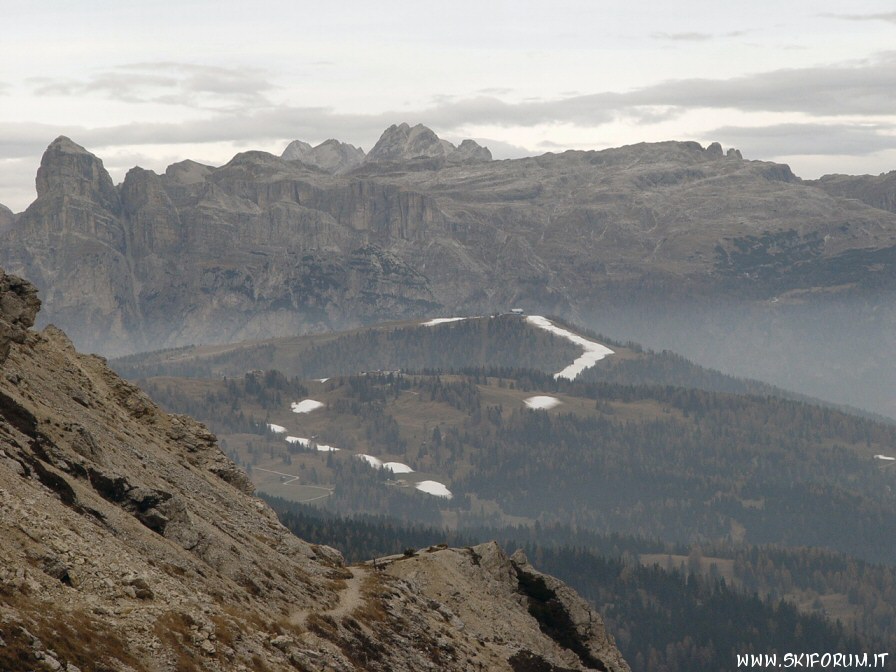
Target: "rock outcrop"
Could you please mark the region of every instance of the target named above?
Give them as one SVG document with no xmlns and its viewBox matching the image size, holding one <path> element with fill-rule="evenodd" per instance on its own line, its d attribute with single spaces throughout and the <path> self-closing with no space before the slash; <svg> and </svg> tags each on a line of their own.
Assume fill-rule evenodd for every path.
<svg viewBox="0 0 896 672">
<path fill-rule="evenodd" d="M 365 163 L 400 163 L 423 159 L 445 160 L 450 163 L 488 162 L 493 159 L 488 149 L 469 139 L 463 141 L 458 148 L 451 143 L 438 137 L 432 130 L 421 124 L 411 127 L 406 123 L 390 126 L 384 131 L 377 143 L 364 159 Z"/>
<path fill-rule="evenodd" d="M 40 304 L 35 286 L 15 276 L 8 275 L 0 268 L 0 366 L 5 361 L 12 343 L 23 343 L 28 329 L 33 326 Z"/>
<path fill-rule="evenodd" d="M 314 147 L 307 143 L 297 140 L 289 144 L 281 156 L 284 160 L 297 160 L 307 165 L 313 166 L 331 174 L 342 174 L 361 164 L 366 156 L 362 149 L 334 139 L 329 139 Z"/>
<path fill-rule="evenodd" d="M 483 147 L 471 139 L 464 139 L 458 147 L 448 154 L 447 159 L 449 163 L 487 162 L 492 160 L 492 155 L 487 147 Z"/>
<path fill-rule="evenodd" d="M 605 633 L 602 619 L 577 594 L 555 578 L 541 574 L 532 568 L 520 550 L 510 559 L 496 543 L 488 543 L 465 549 L 429 549 L 419 552 L 411 563 L 402 558 L 388 563 L 384 571 L 416 585 L 449 622 L 464 623 L 464 630 L 477 640 L 498 643 L 498 652 L 482 650 L 474 660 L 483 670 L 499 669 L 509 662 L 515 672 L 530 670 L 572 670 L 580 668 L 620 672 L 629 668 L 610 637 Z M 470 583 L 473 590 L 460 592 L 454 587 L 459 583 Z M 522 640 L 530 643 L 523 647 L 513 643 Z"/>
<path fill-rule="evenodd" d="M 447 147 L 432 130 L 421 124 L 411 127 L 405 122 L 397 125 L 393 125 L 386 129 L 378 141 L 366 156 L 365 162 L 401 162 L 419 158 L 445 158 L 453 147 Z"/>
<path fill-rule="evenodd" d="M 0 336 L 9 354 L 0 360 L 0 649 L 0 670 L 111 670 L 133 672 L 288 670 L 419 670 L 628 669 L 590 611 L 591 630 L 579 627 L 585 620 L 573 598 L 556 583 L 547 584 L 574 625 L 562 641 L 552 634 L 526 602 L 529 598 L 515 564 L 494 547 L 407 557 L 384 573 L 369 566 L 346 567 L 337 551 L 292 537 L 263 502 L 253 497 L 248 477 L 219 451 L 214 435 L 195 420 L 162 412 L 138 389 L 117 377 L 100 357 L 79 355 L 63 332 L 51 326 L 38 333 L 27 331 L 38 307 L 33 286 L 0 272 Z M 438 562 L 450 571 L 451 598 L 476 604 L 477 611 L 455 611 L 431 590 L 439 568 L 430 558 L 453 558 Z M 495 595 L 490 619 L 488 600 L 479 591 L 485 584 Z M 514 622 L 516 633 L 493 624 Z M 520 661 L 534 661 L 541 667 L 520 667 Z"/>
</svg>

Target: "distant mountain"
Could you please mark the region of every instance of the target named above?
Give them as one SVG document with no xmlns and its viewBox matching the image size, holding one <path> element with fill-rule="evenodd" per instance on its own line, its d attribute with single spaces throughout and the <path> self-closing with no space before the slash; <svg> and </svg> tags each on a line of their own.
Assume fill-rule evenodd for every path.
<svg viewBox="0 0 896 672">
<path fill-rule="evenodd" d="M 320 332 L 384 320 L 448 314 L 483 314 L 520 306 L 532 311 L 563 316 L 624 339 L 635 339 L 657 349 L 673 349 L 717 368 L 896 416 L 896 375 L 885 364 L 896 345 L 896 214 L 800 181 L 785 165 L 741 159 L 738 152 L 686 142 L 642 144 L 597 152 L 569 152 L 509 161 L 488 161 L 487 151 L 467 141 L 456 149 L 424 126 L 392 125 L 360 165 L 332 176 L 323 158 L 315 165 L 247 151 L 220 168 L 182 161 L 160 175 L 136 167 L 115 187 L 98 159 L 66 137 L 55 140 L 47 150 L 37 179 L 38 199 L 0 234 L 0 262 L 40 286 L 47 319 L 64 326 L 78 345 L 112 355 L 164 347 Z M 327 156 L 335 156 L 343 145 L 330 143 Z M 324 153 L 324 145 L 294 151 Z"/>
<path fill-rule="evenodd" d="M 365 163 L 386 162 L 405 162 L 420 158 L 444 159 L 454 163 L 484 161 L 491 161 L 492 157 L 488 149 L 480 146 L 474 140 L 464 140 L 460 147 L 455 147 L 452 143 L 441 139 L 430 129 L 421 124 L 411 127 L 406 123 L 389 126 L 365 159 Z"/>
<path fill-rule="evenodd" d="M 826 175 L 818 180 L 806 182 L 817 186 L 826 192 L 837 197 L 854 198 L 874 207 L 896 213 L 896 171 L 892 171 L 877 176 L 865 175 L 860 176 L 840 175 Z"/>
<path fill-rule="evenodd" d="M 9 208 L 2 204 L 0 204 L 0 235 L 6 230 L 12 227 L 15 220 L 15 215 Z"/>
<path fill-rule="evenodd" d="M 308 165 L 315 166 L 326 172 L 333 174 L 341 174 L 347 172 L 364 161 L 365 153 L 360 148 L 333 139 L 329 139 L 313 148 L 307 143 L 297 140 L 289 144 L 281 156 L 284 160 L 297 160 Z"/>
</svg>

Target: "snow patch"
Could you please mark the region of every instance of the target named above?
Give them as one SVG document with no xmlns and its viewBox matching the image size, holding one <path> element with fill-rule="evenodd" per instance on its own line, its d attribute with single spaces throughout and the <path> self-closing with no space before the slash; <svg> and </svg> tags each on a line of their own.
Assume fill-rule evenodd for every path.
<svg viewBox="0 0 896 672">
<path fill-rule="evenodd" d="M 316 378 L 317 382 L 323 383 L 327 382 L 330 378 L 328 377 L 324 377 L 326 378 L 321 378 L 317 379 Z"/>
<path fill-rule="evenodd" d="M 370 455 L 364 454 L 357 454 L 357 457 L 362 459 L 368 463 L 371 467 L 376 468 L 382 468 L 383 464 L 379 458 Z"/>
<path fill-rule="evenodd" d="M 285 439 L 287 442 L 297 444 L 305 448 L 311 448 L 313 445 L 318 452 L 333 452 L 341 450 L 338 448 L 327 445 L 314 443 L 311 439 L 301 437 L 287 436 Z"/>
<path fill-rule="evenodd" d="M 379 469 L 387 469 L 396 474 L 413 473 L 414 471 L 411 467 L 403 463 L 397 462 L 384 462 L 378 458 L 367 454 L 357 454 L 357 457 L 366 461 L 371 467 Z"/>
<path fill-rule="evenodd" d="M 308 413 L 319 408 L 324 407 L 324 403 L 311 399 L 306 399 L 300 402 L 291 402 L 291 409 L 293 413 Z"/>
<path fill-rule="evenodd" d="M 554 374 L 554 378 L 565 378 L 573 380 L 585 369 L 590 367 L 608 355 L 615 354 L 612 350 L 601 344 L 586 339 L 556 325 L 543 316 L 532 315 L 525 318 L 529 323 L 560 336 L 584 348 L 584 353 L 571 364 L 559 372 Z"/>
<path fill-rule="evenodd" d="M 286 433 L 286 427 L 275 424 L 269 423 L 268 422 L 267 426 L 271 432 L 276 433 Z"/>
<path fill-rule="evenodd" d="M 416 484 L 415 487 L 418 490 L 434 496 L 450 499 L 454 496 L 452 494 L 444 484 L 430 480 L 425 480 Z"/>
<path fill-rule="evenodd" d="M 539 395 L 525 399 L 524 402 L 528 408 L 545 410 L 553 408 L 562 403 L 557 397 Z"/>
<path fill-rule="evenodd" d="M 896 461 L 896 457 L 893 457 L 880 454 L 876 454 L 878 455 L 874 455 L 874 458 L 879 460 L 892 461 Z"/>
<path fill-rule="evenodd" d="M 450 318 L 435 318 L 421 324 L 421 326 L 435 326 L 440 324 L 454 322 L 469 319 L 465 317 L 452 317 Z"/>
</svg>

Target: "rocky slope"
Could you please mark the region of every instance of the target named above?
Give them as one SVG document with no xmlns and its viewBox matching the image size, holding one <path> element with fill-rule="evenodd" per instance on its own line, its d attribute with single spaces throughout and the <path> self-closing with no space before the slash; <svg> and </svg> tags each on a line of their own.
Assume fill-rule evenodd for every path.
<svg viewBox="0 0 896 672">
<path fill-rule="evenodd" d="M 264 503 L 253 497 L 249 479 L 217 449 L 215 437 L 193 419 L 162 413 L 139 390 L 118 378 L 99 357 L 79 355 L 63 332 L 54 327 L 28 332 L 38 307 L 33 286 L 0 271 L 0 536 L 0 670 L 129 670 L 149 672 L 203 670 L 629 670 L 595 614 L 565 586 L 532 570 L 521 556 L 508 557 L 492 544 L 463 550 L 437 549 L 369 566 L 346 567 L 337 551 L 303 542 L 289 534 Z"/>
<path fill-rule="evenodd" d="M 826 175 L 818 180 L 809 182 L 833 196 L 857 199 L 873 207 L 892 212 L 896 212 L 896 171 L 892 171 L 877 176 L 867 175 Z"/>
</svg>

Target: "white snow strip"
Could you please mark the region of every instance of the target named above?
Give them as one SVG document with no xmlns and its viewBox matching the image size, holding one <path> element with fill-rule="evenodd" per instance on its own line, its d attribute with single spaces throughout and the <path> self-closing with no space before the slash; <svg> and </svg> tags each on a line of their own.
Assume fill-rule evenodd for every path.
<svg viewBox="0 0 896 672">
<path fill-rule="evenodd" d="M 415 471 L 407 465 L 399 462 L 386 462 L 382 464 L 382 468 L 391 470 L 394 473 L 412 473 Z"/>
<path fill-rule="evenodd" d="M 273 433 L 286 433 L 286 427 L 275 424 L 268 423 L 267 426 Z"/>
<path fill-rule="evenodd" d="M 293 413 L 308 413 L 319 408 L 324 407 L 324 403 L 311 399 L 306 399 L 300 402 L 291 402 L 291 409 Z"/>
<path fill-rule="evenodd" d="M 451 499 L 453 496 L 444 484 L 430 480 L 426 480 L 420 482 L 415 485 L 416 489 L 431 495 L 444 498 Z"/>
<path fill-rule="evenodd" d="M 324 377 L 326 378 L 322 378 L 316 379 L 318 382 L 323 383 L 327 382 L 330 378 L 328 377 Z"/>
<path fill-rule="evenodd" d="M 558 335 L 584 348 L 584 353 L 571 364 L 559 372 L 554 374 L 554 378 L 566 378 L 572 381 L 585 369 L 590 367 L 608 355 L 615 354 L 612 350 L 603 345 L 586 339 L 556 325 L 543 316 L 532 315 L 525 318 L 529 323 Z"/>
<path fill-rule="evenodd" d="M 465 317 L 452 317 L 450 318 L 435 318 L 421 324 L 421 326 L 435 326 L 440 324 L 447 323 L 469 319 Z"/>
<path fill-rule="evenodd" d="M 362 459 L 366 461 L 371 467 L 376 468 L 382 468 L 383 464 L 380 459 L 370 455 L 364 454 L 358 454 L 357 457 Z"/>
<path fill-rule="evenodd" d="M 527 398 L 524 402 L 528 408 L 546 410 L 552 408 L 562 403 L 560 400 L 555 397 L 549 396 L 542 396 L 540 395 Z"/>
<path fill-rule="evenodd" d="M 311 448 L 313 444 L 318 452 L 332 452 L 339 451 L 340 449 L 332 446 L 321 444 L 315 444 L 311 439 L 292 436 L 287 436 L 285 440 L 290 443 L 298 444 L 305 448 Z"/>
<path fill-rule="evenodd" d="M 874 455 L 875 460 L 876 459 L 888 461 L 896 461 L 896 457 L 893 457 L 880 454 Z"/>
</svg>

